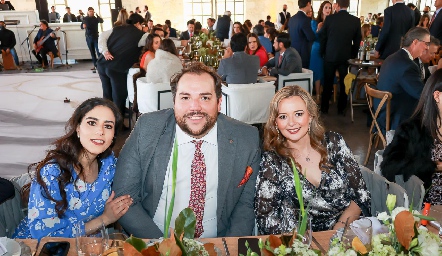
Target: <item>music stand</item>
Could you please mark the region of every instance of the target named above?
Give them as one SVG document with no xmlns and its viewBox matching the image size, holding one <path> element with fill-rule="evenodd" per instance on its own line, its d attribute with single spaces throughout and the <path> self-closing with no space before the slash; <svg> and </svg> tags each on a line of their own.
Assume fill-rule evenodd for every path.
<svg viewBox="0 0 442 256">
<path fill-rule="evenodd" d="M 36 25 L 34 25 L 34 28 L 29 32 L 27 36 L 21 44 L 22 45 L 25 43 L 23 42 L 27 42 L 29 57 L 30 62 L 31 66 L 31 69 L 34 69 L 31 53 L 30 46 L 29 40 L 30 36 L 37 27 L 40 27 Z"/>
<path fill-rule="evenodd" d="M 67 39 L 66 32 L 62 30 L 60 30 L 64 35 L 65 52 L 65 57 L 66 59 L 65 64 L 61 63 L 62 65 L 56 67 L 56 68 L 65 67 L 68 69 L 70 66 L 72 69 L 72 66 L 68 64 L 68 54 L 67 43 Z"/>
</svg>

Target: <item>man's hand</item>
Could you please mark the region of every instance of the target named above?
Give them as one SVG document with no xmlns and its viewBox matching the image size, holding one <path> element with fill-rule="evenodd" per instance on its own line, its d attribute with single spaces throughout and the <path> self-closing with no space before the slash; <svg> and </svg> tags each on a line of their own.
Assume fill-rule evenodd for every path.
<svg viewBox="0 0 442 256">
<path fill-rule="evenodd" d="M 103 54 L 105 59 L 108 60 L 113 60 L 114 58 L 112 54 L 108 51 L 105 51 Z"/>
<path fill-rule="evenodd" d="M 228 48 L 226 48 L 224 53 L 223 60 L 224 58 L 228 58 L 232 56 L 233 56 L 233 52 L 231 48 L 229 46 Z"/>
<path fill-rule="evenodd" d="M 11 53 L 10 52 L 10 48 L 7 48 L 6 51 L 7 54 Z"/>
<path fill-rule="evenodd" d="M 262 67 L 262 73 L 264 76 L 268 76 L 269 74 L 267 67 Z"/>
<path fill-rule="evenodd" d="M 318 24 L 316 32 L 318 32 L 323 26 L 323 22 L 322 22 L 318 23 Z"/>
<path fill-rule="evenodd" d="M 374 56 L 377 60 L 380 56 L 379 52 L 375 50 L 374 52 Z"/>
</svg>

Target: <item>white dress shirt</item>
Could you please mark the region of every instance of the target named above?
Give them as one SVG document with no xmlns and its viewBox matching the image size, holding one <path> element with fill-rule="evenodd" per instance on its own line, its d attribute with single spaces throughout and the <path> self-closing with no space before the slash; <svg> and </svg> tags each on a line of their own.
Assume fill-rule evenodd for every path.
<svg viewBox="0 0 442 256">
<path fill-rule="evenodd" d="M 217 237 L 217 218 L 216 214 L 217 208 L 218 168 L 217 123 L 203 138 L 197 140 L 203 140 L 201 148 L 206 164 L 206 191 L 203 224 L 204 231 L 201 237 Z M 191 190 L 191 164 L 194 157 L 195 149 L 195 144 L 191 142 L 196 139 L 187 134 L 176 124 L 176 137 L 178 144 L 178 155 L 175 197 L 175 201 L 172 215 L 170 223 L 170 227 L 174 227 L 176 218 L 183 209 L 189 207 L 189 202 Z M 167 169 L 161 197 L 153 219 L 153 220 L 161 231 L 164 231 L 164 222 L 166 214 L 165 209 L 166 205 L 169 207 L 172 196 L 172 161 L 173 153 L 172 151 Z"/>
</svg>

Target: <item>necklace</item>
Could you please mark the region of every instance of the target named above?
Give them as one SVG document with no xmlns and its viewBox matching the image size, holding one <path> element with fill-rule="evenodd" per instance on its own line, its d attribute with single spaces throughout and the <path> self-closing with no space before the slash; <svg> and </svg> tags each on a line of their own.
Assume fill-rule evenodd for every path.
<svg viewBox="0 0 442 256">
<path fill-rule="evenodd" d="M 310 162 L 310 157 L 309 157 L 311 150 L 311 146 L 310 148 L 307 155 L 305 159 L 307 161 L 305 162 Z"/>
</svg>

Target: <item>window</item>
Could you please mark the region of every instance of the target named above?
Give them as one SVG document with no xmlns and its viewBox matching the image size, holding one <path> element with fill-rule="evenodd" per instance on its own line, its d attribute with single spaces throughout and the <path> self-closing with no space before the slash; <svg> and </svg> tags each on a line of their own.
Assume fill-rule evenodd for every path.
<svg viewBox="0 0 442 256">
<path fill-rule="evenodd" d="M 239 21 L 242 23 L 244 20 L 244 0 L 184 0 L 184 14 L 186 21 L 194 18 L 202 23 L 204 28 L 207 18 L 211 17 L 217 19 L 218 17 L 223 15 L 225 11 L 229 11 L 233 14 L 231 15 L 232 21 Z"/>
<path fill-rule="evenodd" d="M 65 13 L 65 7 L 69 6 L 71 10 L 71 13 L 75 14 L 76 16 L 79 15 L 80 8 L 87 16 L 87 11 L 88 7 L 94 8 L 95 13 L 99 15 L 105 21 L 102 25 L 102 30 L 107 30 L 112 28 L 111 9 L 115 9 L 115 0 L 91 0 L 87 1 L 69 0 L 48 0 L 49 12 L 51 6 L 55 6 L 57 11 L 62 18 Z"/>
</svg>

